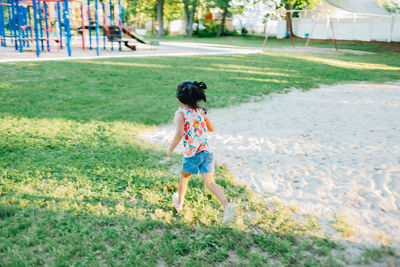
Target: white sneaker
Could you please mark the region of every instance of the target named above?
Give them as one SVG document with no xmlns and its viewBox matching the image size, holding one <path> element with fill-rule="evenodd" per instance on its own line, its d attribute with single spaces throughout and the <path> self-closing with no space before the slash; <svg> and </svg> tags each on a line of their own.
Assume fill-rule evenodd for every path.
<svg viewBox="0 0 400 267">
<path fill-rule="evenodd" d="M 179 195 L 178 197 L 178 192 L 175 192 L 172 197 L 172 202 L 173 202 L 175 207 L 177 211 L 181 211 L 182 209 L 182 207 L 179 207 L 178 203 Z"/>
<path fill-rule="evenodd" d="M 225 226 L 229 225 L 232 221 L 234 219 L 234 215 L 236 207 L 231 203 L 229 203 L 225 208 L 224 212 L 224 216 L 222 221 L 222 225 Z"/>
</svg>

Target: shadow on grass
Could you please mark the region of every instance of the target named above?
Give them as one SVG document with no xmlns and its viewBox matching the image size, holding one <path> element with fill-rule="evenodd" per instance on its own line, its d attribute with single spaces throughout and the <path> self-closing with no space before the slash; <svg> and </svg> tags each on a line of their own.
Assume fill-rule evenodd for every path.
<svg viewBox="0 0 400 267">
<path fill-rule="evenodd" d="M 161 262 L 171 265 L 199 266 L 221 264 L 263 265 L 270 264 L 298 265 L 313 264 L 333 265 L 338 262 L 332 255 L 339 245 L 324 238 L 311 238 L 307 233 L 315 230 L 306 222 L 299 222 L 291 218 L 289 209 L 281 208 L 267 209 L 265 203 L 258 199 L 243 187 L 235 185 L 229 173 L 222 167 L 217 167 L 216 179 L 226 193 L 238 206 L 237 219 L 229 228 L 221 225 L 222 211 L 218 200 L 205 188 L 200 176 L 191 178 L 185 200 L 184 212 L 177 214 L 171 201 L 171 194 L 176 191 L 179 177 L 168 172 L 169 165 L 177 163 L 177 157 L 167 164 L 158 164 L 162 152 L 130 139 L 130 127 L 124 128 L 113 123 L 99 123 L 101 127 L 92 127 L 93 123 L 79 123 L 71 121 L 3 118 L 2 125 L 10 124 L 0 135 L 0 241 L 1 265 L 154 265 Z"/>
<path fill-rule="evenodd" d="M 206 227 L 198 225 L 189 225 L 176 222 L 167 223 L 149 218 L 139 219 L 129 215 L 95 216 L 88 214 L 77 215 L 71 212 L 59 211 L 27 207 L 23 209 L 8 205 L 1 205 L 0 210 L 1 227 L 0 250 L 3 255 L 1 261 L 1 265 L 73 265 L 77 264 L 90 265 L 140 265 L 153 266 L 163 261 L 169 265 L 178 265 L 199 266 L 221 264 L 250 264 L 254 266 L 261 266 L 277 262 L 287 265 L 298 265 L 317 263 L 325 265 L 335 265 L 336 261 L 330 256 L 331 249 L 336 248 L 336 244 L 326 239 L 305 239 L 290 233 L 277 233 L 271 232 L 255 233 L 242 231 L 234 228 L 226 228 L 219 225 L 211 225 Z"/>
</svg>

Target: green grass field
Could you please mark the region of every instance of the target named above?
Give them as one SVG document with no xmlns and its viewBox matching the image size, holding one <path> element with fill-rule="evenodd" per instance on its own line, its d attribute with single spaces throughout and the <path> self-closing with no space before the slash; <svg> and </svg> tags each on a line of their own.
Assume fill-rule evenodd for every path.
<svg viewBox="0 0 400 267">
<path fill-rule="evenodd" d="M 186 38 L 181 35 L 171 35 L 161 38 L 159 38 L 152 36 L 148 38 L 153 39 L 157 39 L 161 41 L 174 41 L 185 42 L 206 43 L 222 45 L 226 45 L 240 47 L 245 47 L 249 48 L 253 47 L 262 48 L 266 36 L 249 35 L 244 37 L 240 36 L 224 36 L 216 38 L 217 37 L 198 37 Z M 357 50 L 373 52 L 400 52 L 400 47 L 399 43 L 376 42 L 348 41 L 338 40 L 337 43 L 339 50 L 344 49 Z M 290 38 L 283 39 L 277 39 L 273 36 L 270 36 L 265 46 L 265 49 L 271 48 L 294 47 Z M 311 40 L 308 47 L 329 48 L 336 48 L 332 40 Z M 296 37 L 294 40 L 294 46 L 298 48 L 304 48 L 306 43 L 306 39 Z"/>
<path fill-rule="evenodd" d="M 138 265 L 153 266 L 157 264 L 198 266 L 235 265 L 263 266 L 268 265 L 339 265 L 348 263 L 342 245 L 326 238 L 319 232 L 318 221 L 312 215 L 300 219 L 292 219 L 293 208 L 279 205 L 267 208 L 263 202 L 243 187 L 234 184 L 234 178 L 224 166 L 217 166 L 216 178 L 230 199 L 238 205 L 237 220 L 229 227 L 223 227 L 220 222 L 223 214 L 217 199 L 205 188 L 199 176 L 190 181 L 183 213 L 176 213 L 171 202 L 172 193 L 177 190 L 179 175 L 168 171 L 172 166 L 180 163 L 181 155 L 174 155 L 172 161 L 166 162 L 164 148 L 143 142 L 139 136 L 140 131 L 172 120 L 173 115 L 178 106 L 175 96 L 176 85 L 183 80 L 193 79 L 207 82 L 208 108 L 218 108 L 252 100 L 255 96 L 284 92 L 293 87 L 305 89 L 315 88 L 320 84 L 367 81 L 385 82 L 400 79 L 400 55 L 393 53 L 380 53 L 373 55 L 300 55 L 268 52 L 264 54 L 217 56 L 140 58 L 51 62 L 37 62 L 0 64 L 0 177 L 0 266 L 39 265 L 61 266 L 68 265 Z M 367 250 L 362 262 L 394 254 L 393 250 L 383 249 L 378 252 Z"/>
</svg>

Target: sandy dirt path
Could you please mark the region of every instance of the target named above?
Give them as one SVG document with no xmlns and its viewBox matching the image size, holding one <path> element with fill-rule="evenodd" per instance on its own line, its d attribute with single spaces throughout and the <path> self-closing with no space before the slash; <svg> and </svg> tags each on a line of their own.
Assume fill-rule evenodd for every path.
<svg viewBox="0 0 400 267">
<path fill-rule="evenodd" d="M 243 104 L 238 106 L 210 111 L 209 117 L 216 127 L 216 131 L 208 135 L 218 163 L 225 163 L 236 176 L 238 181 L 249 186 L 268 200 L 279 200 L 285 204 L 297 206 L 302 213 L 309 213 L 317 216 L 326 234 L 336 239 L 344 239 L 360 244 L 384 244 L 399 247 L 400 243 L 400 82 L 380 84 L 365 83 L 328 86 L 306 92 L 295 90 L 287 94 L 268 96 L 256 102 Z M 142 134 L 150 141 L 159 141 L 167 145 L 171 141 L 174 129 L 171 116 L 171 124 L 161 126 L 155 131 Z M 344 238 L 340 231 L 334 230 L 334 225 L 339 228 L 347 224 L 348 236 Z"/>
<path fill-rule="evenodd" d="M 118 51 L 118 47 L 114 46 L 114 52 L 109 49 L 100 51 L 100 56 L 96 56 L 96 49 L 83 51 L 80 46 L 77 47 L 76 45 L 72 47 L 72 56 L 69 58 L 66 49 L 59 51 L 53 48 L 50 52 L 42 52 L 39 59 L 32 51 L 26 51 L 23 53 L 16 52 L 13 46 L 4 47 L 0 47 L 0 63 L 14 62 L 39 61 L 69 60 L 82 59 L 97 59 L 120 58 L 153 57 L 176 56 L 218 55 L 235 54 L 242 54 L 261 53 L 261 49 L 257 48 L 250 48 L 244 49 L 230 46 L 203 44 L 180 42 L 161 42 L 159 46 L 150 47 L 149 45 L 137 44 L 137 50 L 133 51 L 123 46 L 122 47 L 122 51 Z"/>
</svg>

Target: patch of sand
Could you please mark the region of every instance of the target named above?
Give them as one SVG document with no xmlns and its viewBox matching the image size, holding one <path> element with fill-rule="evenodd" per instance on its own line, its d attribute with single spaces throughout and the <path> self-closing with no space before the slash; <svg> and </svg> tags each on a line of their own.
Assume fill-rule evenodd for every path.
<svg viewBox="0 0 400 267">
<path fill-rule="evenodd" d="M 216 127 L 216 131 L 209 134 L 209 140 L 215 154 L 216 161 L 227 165 L 236 176 L 238 181 L 249 186 L 268 200 L 279 200 L 285 204 L 298 206 L 301 212 L 316 215 L 327 235 L 335 239 L 343 239 L 360 244 L 382 244 L 400 247 L 400 82 L 380 84 L 365 83 L 324 86 L 316 90 L 304 91 L 294 90 L 287 94 L 267 96 L 264 100 L 232 107 L 210 111 L 209 117 Z M 151 141 L 158 141 L 167 145 L 171 142 L 175 127 L 170 124 L 159 127 L 156 131 L 143 133 L 144 137 Z M 350 231 L 346 238 L 334 226 L 340 228 L 343 222 Z"/>
</svg>

